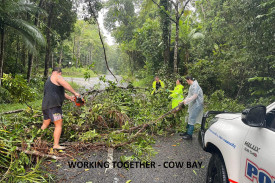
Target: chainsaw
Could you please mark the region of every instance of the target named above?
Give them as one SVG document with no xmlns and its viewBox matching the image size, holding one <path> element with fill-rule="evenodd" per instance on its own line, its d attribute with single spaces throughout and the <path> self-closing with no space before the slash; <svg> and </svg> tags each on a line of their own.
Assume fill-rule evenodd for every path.
<svg viewBox="0 0 275 183">
<path fill-rule="evenodd" d="M 84 97 L 75 97 L 74 99 L 75 105 L 79 107 L 83 106 L 85 102 L 83 98 Z"/>
</svg>

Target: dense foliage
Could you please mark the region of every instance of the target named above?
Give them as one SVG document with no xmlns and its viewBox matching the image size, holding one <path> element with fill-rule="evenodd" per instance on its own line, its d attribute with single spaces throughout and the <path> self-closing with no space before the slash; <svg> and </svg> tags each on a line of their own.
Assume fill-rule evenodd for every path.
<svg viewBox="0 0 275 183">
<path fill-rule="evenodd" d="M 177 4 L 166 0 L 157 1 L 143 0 L 128 1 L 122 0 L 115 1 L 111 0 L 104 2 L 98 0 L 73 3 L 69 1 L 54 1 L 47 3 L 43 0 L 25 4 L 18 1 L 5 1 L 1 9 L 1 16 L 4 21 L 1 23 L 4 37 L 1 51 L 4 73 L 9 74 L 22 73 L 30 83 L 32 67 L 37 74 L 44 68 L 44 76 L 48 71 L 48 67 L 59 65 L 66 67 L 87 67 L 93 65 L 93 70 L 98 73 L 106 73 L 106 68 L 102 46 L 100 42 L 96 25 L 76 18 L 77 6 L 92 2 L 99 10 L 103 7 L 106 12 L 104 20 L 105 28 L 110 31 L 117 44 L 106 47 L 107 56 L 111 68 L 115 73 L 135 76 L 141 79 L 147 78 L 149 82 L 155 74 L 159 74 L 163 77 L 175 72 L 174 49 L 176 45 L 177 27 L 179 39 L 178 43 L 177 70 L 180 75 L 192 75 L 201 83 L 204 93 L 209 94 L 222 89 L 227 97 L 250 103 L 261 97 L 266 97 L 272 100 L 274 95 L 274 43 L 274 15 L 273 11 L 274 1 L 227 1 L 213 0 L 209 1 L 201 0 L 192 2 L 186 1 L 179 1 L 178 10 L 175 8 Z M 185 10 L 177 23 L 173 22 L 173 17 L 187 4 Z M 37 43 L 42 43 L 41 32 L 46 39 L 46 47 L 41 46 Z M 78 13 L 79 18 L 89 17 L 88 12 Z M 31 30 L 23 27 L 31 27 L 36 33 L 31 35 Z M 24 20 L 22 25 L 16 24 L 19 20 Z M 22 34 L 16 34 L 22 27 Z M 32 48 L 36 48 L 37 52 L 33 54 Z M 26 11 L 28 16 L 21 13 Z M 11 21 L 8 17 L 14 17 Z M 12 20 L 15 24 L 9 24 Z"/>
<path fill-rule="evenodd" d="M 221 89 L 225 92 L 225 96 L 239 100 L 246 103 L 253 103 L 253 100 L 263 97 L 270 101 L 274 99 L 274 72 L 274 40 L 274 11 L 274 1 L 227 1 L 213 0 L 209 1 L 201 0 L 189 4 L 184 14 L 180 19 L 179 24 L 179 42 L 178 63 L 179 73 L 185 75 L 192 75 L 201 83 L 204 93 L 209 94 Z M 105 20 L 108 28 L 112 25 L 110 30 L 124 52 L 129 55 L 128 61 L 131 72 L 140 69 L 144 70 L 134 73 L 142 78 L 147 77 L 149 81 L 156 74 L 160 75 L 164 77 L 173 71 L 173 52 L 176 36 L 176 27 L 170 19 L 172 24 L 165 23 L 166 19 L 164 17 L 168 18 L 174 16 L 175 11 L 169 1 L 155 1 L 155 4 L 150 1 L 133 1 L 131 5 L 120 6 L 125 2 L 117 0 L 115 4 L 108 0 L 108 12 Z M 137 4 L 141 4 L 139 12 L 127 17 L 122 20 L 123 15 L 127 14 L 127 9 Z M 169 37 L 170 56 L 168 67 L 164 57 L 165 49 L 165 42 L 167 34 Z M 164 4 L 160 10 L 156 3 Z M 134 20 L 133 16 L 137 19 L 134 25 L 130 22 Z M 110 20 L 118 22 L 112 24 Z M 162 72 L 164 67 L 167 72 Z M 111 20 L 109 14 L 113 15 Z M 125 34 L 125 38 L 120 36 Z M 188 1 L 182 1 L 183 4 Z M 118 7 L 124 7 L 120 10 Z M 131 37 L 128 36 L 131 31 Z M 163 27 L 167 26 L 168 30 Z M 134 30 L 132 26 L 136 26 Z"/>
</svg>

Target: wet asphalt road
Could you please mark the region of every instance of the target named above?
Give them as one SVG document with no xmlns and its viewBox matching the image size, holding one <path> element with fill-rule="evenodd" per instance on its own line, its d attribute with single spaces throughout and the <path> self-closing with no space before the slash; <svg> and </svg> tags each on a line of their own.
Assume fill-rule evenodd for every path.
<svg viewBox="0 0 275 183">
<path fill-rule="evenodd" d="M 69 167 L 69 162 L 73 162 L 70 160 L 61 161 L 52 165 L 55 170 L 58 180 L 58 182 L 75 183 L 124 183 L 131 179 L 131 183 L 201 183 L 205 182 L 207 167 L 211 155 L 202 150 L 195 135 L 192 141 L 184 141 L 176 134 L 164 137 L 162 136 L 155 137 L 156 142 L 153 146 L 158 153 L 151 161 L 156 165 L 149 168 L 139 167 L 130 168 L 128 169 L 115 167 L 111 169 L 107 169 L 104 167 L 83 167 L 85 162 L 97 162 L 106 163 L 108 158 L 108 150 L 106 149 L 96 151 L 86 152 L 85 155 L 77 158 L 75 168 Z M 120 156 L 133 154 L 132 152 L 128 152 L 124 150 L 113 150 L 113 160 L 110 162 L 120 161 Z M 176 168 L 175 163 L 181 163 L 184 166 Z M 193 167 L 187 166 L 191 164 Z M 201 168 L 199 164 L 199 163 L 201 163 Z M 78 162 L 79 168 L 77 165 Z"/>
<path fill-rule="evenodd" d="M 152 146 L 158 153 L 156 156 L 152 158 L 152 163 L 151 168 L 140 167 L 138 161 L 138 166 L 133 165 L 134 168 L 127 169 L 118 167 L 112 168 L 99 167 L 95 168 L 94 162 L 98 162 L 105 163 L 107 166 L 109 160 L 111 166 L 113 161 L 120 162 L 120 156 L 124 155 L 131 156 L 134 152 L 128 152 L 125 150 L 113 150 L 112 154 L 109 148 L 109 154 L 108 149 L 98 150 L 92 150 L 78 157 L 74 157 L 76 160 L 75 168 L 69 166 L 69 162 L 74 162 L 70 159 L 59 161 L 50 165 L 51 170 L 56 176 L 57 182 L 72 183 L 125 183 L 131 179 L 131 183 L 201 183 L 205 182 L 207 167 L 211 154 L 204 152 L 200 146 L 197 139 L 197 134 L 194 134 L 192 141 L 185 141 L 177 134 L 173 134 L 165 137 L 163 136 L 155 136 L 156 143 Z M 87 89 L 93 88 L 95 84 L 99 83 L 99 78 L 92 78 L 88 81 L 86 81 L 82 78 L 64 78 L 68 81 L 73 81 L 80 85 L 83 85 Z M 105 77 L 108 79 L 114 80 L 113 76 L 109 75 Z M 100 89 L 103 89 L 105 84 L 101 83 Z M 176 168 L 176 163 L 183 166 Z M 84 167 L 84 162 L 87 162 L 86 167 Z M 117 78 L 121 81 L 121 76 Z"/>
<path fill-rule="evenodd" d="M 67 81 L 74 82 L 84 87 L 84 89 L 93 89 L 97 84 L 98 86 L 97 90 L 98 89 L 104 89 L 107 85 L 107 83 L 105 83 L 99 80 L 99 77 L 93 77 L 88 80 L 86 80 L 83 78 L 77 78 L 65 77 L 63 78 Z M 120 82 L 122 79 L 122 77 L 120 76 L 116 76 L 116 77 L 119 82 L 118 87 L 119 86 L 123 86 L 125 87 L 128 85 L 125 83 L 120 83 Z M 114 77 L 111 75 L 106 75 L 106 80 L 115 81 L 116 81 Z"/>
</svg>

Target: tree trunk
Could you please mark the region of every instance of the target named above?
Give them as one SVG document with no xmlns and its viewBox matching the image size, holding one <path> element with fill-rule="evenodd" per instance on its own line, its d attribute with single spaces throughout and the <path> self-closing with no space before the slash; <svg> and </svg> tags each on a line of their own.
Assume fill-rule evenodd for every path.
<svg viewBox="0 0 275 183">
<path fill-rule="evenodd" d="M 20 70 L 22 74 L 23 73 L 26 67 L 26 48 L 24 44 L 22 44 L 21 54 L 21 58 L 22 66 Z"/>
<path fill-rule="evenodd" d="M 161 19 L 162 35 L 162 40 L 164 44 L 163 45 L 163 53 L 164 63 L 166 66 L 169 62 L 170 56 L 170 51 L 169 36 L 169 32 L 170 20 L 168 16 L 162 11 L 164 10 L 160 10 Z M 169 5 L 168 0 L 160 0 L 160 6 L 163 6 L 165 11 L 168 11 L 169 9 Z"/>
<path fill-rule="evenodd" d="M 132 65 L 131 54 L 129 50 L 128 53 L 127 53 L 129 57 L 129 61 L 131 73 L 131 76 L 133 76 L 133 65 L 132 67 L 133 63 Z"/>
<path fill-rule="evenodd" d="M 179 21 L 177 17 L 176 30 L 175 44 L 174 49 L 174 73 L 178 73 L 178 62 L 177 57 L 178 51 L 178 47 L 179 33 L 179 23 L 178 23 Z"/>
<path fill-rule="evenodd" d="M 168 29 L 169 33 L 168 39 L 169 53 L 169 62 L 170 60 L 170 51 L 171 39 L 172 25 L 171 21 L 169 19 L 169 31 Z M 170 3 L 168 8 L 171 13 L 172 11 L 172 3 L 171 5 Z"/>
<path fill-rule="evenodd" d="M 175 39 L 174 54 L 174 73 L 178 73 L 178 62 L 177 58 L 178 52 L 178 47 L 179 31 L 179 22 L 180 18 L 178 9 L 179 5 L 177 2 L 174 6 L 175 6 L 175 10 L 176 14 L 175 16 L 176 32 Z"/>
<path fill-rule="evenodd" d="M 72 57 L 72 61 L 74 61 L 75 57 L 75 36 L 74 34 L 73 43 L 73 50 Z M 72 63 L 72 62 L 71 61 L 71 63 Z"/>
<path fill-rule="evenodd" d="M 4 42 L 5 34 L 4 27 L 3 24 L 0 30 L 1 37 L 0 50 L 0 87 L 2 84 L 2 79 L 3 71 L 4 55 Z"/>
<path fill-rule="evenodd" d="M 75 67 L 77 68 L 80 62 L 80 42 L 78 39 L 77 43 L 77 47 L 76 60 L 76 66 Z"/>
<path fill-rule="evenodd" d="M 35 67 L 35 72 L 37 73 L 39 68 L 38 57 L 35 57 L 35 64 L 36 62 Z"/>
<path fill-rule="evenodd" d="M 30 82 L 31 70 L 32 70 L 33 58 L 33 53 L 29 52 L 28 53 L 28 62 L 27 77 L 27 82 Z M 30 19 L 30 15 L 31 14 L 27 13 L 27 18 L 28 22 Z"/>
<path fill-rule="evenodd" d="M 188 68 L 189 56 L 189 52 L 187 48 L 185 50 L 185 63 L 186 71 L 186 75 L 188 72 Z"/>
<path fill-rule="evenodd" d="M 174 65 L 174 73 L 178 73 L 178 62 L 177 58 L 178 52 L 178 47 L 179 31 L 179 22 L 180 18 L 183 14 L 186 7 L 190 0 L 188 0 L 186 1 L 184 6 L 180 14 L 179 11 L 179 6 L 181 2 L 177 0 L 175 1 L 177 2 L 172 1 L 168 1 L 175 6 L 175 20 L 171 18 L 171 16 L 169 14 L 165 13 L 169 19 L 175 23 L 176 25 L 176 35 L 175 39 L 174 54 L 174 61 L 173 59 Z M 163 9 L 161 5 L 157 4 L 156 1 L 152 0 L 160 9 Z M 168 37 L 169 43 L 170 41 L 170 37 Z M 161 0 L 161 4 L 163 1 L 165 0 Z M 167 8 L 170 9 L 170 8 L 171 7 Z"/>
<path fill-rule="evenodd" d="M 29 53 L 28 60 L 28 67 L 27 78 L 28 84 L 30 82 L 31 74 L 32 70 L 33 62 L 34 57 L 32 53 Z"/>
<path fill-rule="evenodd" d="M 53 4 L 51 3 L 48 5 L 50 6 L 48 20 L 47 24 L 46 37 L 47 40 L 46 51 L 44 66 L 44 78 L 47 78 L 48 76 L 49 65 L 51 50 L 51 40 L 50 31 L 52 22 L 52 18 L 53 14 L 52 16 Z"/>
<path fill-rule="evenodd" d="M 55 53 L 51 52 L 51 67 L 53 70 L 54 66 L 54 54 Z"/>
<path fill-rule="evenodd" d="M 28 64 L 27 79 L 28 83 L 30 82 L 32 69 L 33 67 L 33 63 L 34 57 L 33 53 L 29 53 Z M 38 25 L 38 21 L 39 15 L 38 10 L 35 16 L 34 25 L 36 26 Z M 42 6 L 43 0 L 40 0 L 39 5 L 38 7 L 41 8 Z"/>
<path fill-rule="evenodd" d="M 17 44 L 16 42 L 17 46 L 16 51 L 17 51 L 16 56 L 16 62 L 15 69 L 15 73 L 18 73 L 17 69 L 18 71 L 18 62 L 20 55 L 20 47 L 19 36 L 17 36 L 17 42 L 16 40 Z"/>
<path fill-rule="evenodd" d="M 89 54 L 88 54 L 86 55 L 85 56 L 85 65 L 87 66 Z"/>
<path fill-rule="evenodd" d="M 62 61 L 63 53 L 63 44 L 61 42 L 61 49 L 59 61 L 59 67 L 63 66 L 62 65 Z"/>
<path fill-rule="evenodd" d="M 88 64 L 89 66 L 92 62 L 92 48 L 90 48 L 89 60 Z"/>
</svg>

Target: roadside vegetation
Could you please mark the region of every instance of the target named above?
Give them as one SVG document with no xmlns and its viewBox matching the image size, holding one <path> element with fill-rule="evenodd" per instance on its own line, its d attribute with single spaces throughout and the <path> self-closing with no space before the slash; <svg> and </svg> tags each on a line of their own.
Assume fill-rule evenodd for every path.
<svg viewBox="0 0 275 183">
<path fill-rule="evenodd" d="M 66 68 L 62 69 L 62 76 L 65 77 L 79 78 L 83 78 L 87 75 L 89 75 L 89 77 L 95 77 L 98 75 L 92 71 L 93 70 L 82 68 L 77 68 L 73 67 L 71 68 Z"/>
</svg>

